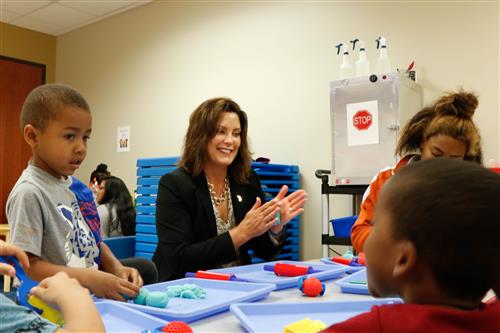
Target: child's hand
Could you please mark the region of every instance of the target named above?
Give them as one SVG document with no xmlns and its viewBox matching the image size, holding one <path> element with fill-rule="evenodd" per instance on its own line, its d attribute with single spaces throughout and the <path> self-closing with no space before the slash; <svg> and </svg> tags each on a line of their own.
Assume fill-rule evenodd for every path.
<svg viewBox="0 0 500 333">
<path fill-rule="evenodd" d="M 143 286 L 143 281 L 137 269 L 125 266 L 122 266 L 120 270 L 114 272 L 115 275 L 121 278 L 131 282 L 135 285 L 140 288 Z"/>
<path fill-rule="evenodd" d="M 5 242 L 0 240 L 0 256 L 15 256 L 18 260 L 21 265 L 24 269 L 29 268 L 29 260 L 25 252 L 18 247 L 10 244 L 5 243 Z M 4 275 L 15 276 L 15 271 L 14 267 L 6 264 L 0 263 L 0 274 Z"/>
<path fill-rule="evenodd" d="M 60 306 L 66 302 L 73 302 L 77 298 L 90 297 L 89 291 L 81 286 L 77 280 L 69 277 L 67 273 L 63 272 L 58 272 L 53 276 L 45 279 L 40 282 L 38 286 L 33 287 L 30 292 L 31 294 L 36 296 L 45 302 L 49 304 Z"/>
<path fill-rule="evenodd" d="M 92 276 L 89 276 L 87 285 L 93 294 L 98 297 L 105 298 L 113 299 L 121 301 L 126 301 L 122 294 L 129 296 L 132 298 L 136 296 L 139 292 L 140 287 L 139 287 L 125 279 L 106 272 L 95 270 L 90 270 L 89 273 Z"/>
</svg>

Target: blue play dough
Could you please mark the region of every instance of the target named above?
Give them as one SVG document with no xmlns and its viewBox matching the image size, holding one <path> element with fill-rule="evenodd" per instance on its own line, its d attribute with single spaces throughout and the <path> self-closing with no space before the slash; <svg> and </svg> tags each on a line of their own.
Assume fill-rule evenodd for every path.
<svg viewBox="0 0 500 333">
<path fill-rule="evenodd" d="M 164 292 L 158 291 L 154 291 L 156 292 L 149 292 L 146 297 L 146 305 L 159 308 L 164 308 L 167 306 L 169 299 L 166 293 Z"/>
<path fill-rule="evenodd" d="M 136 304 L 145 305 L 146 303 L 146 298 L 149 293 L 149 292 L 147 289 L 143 288 L 141 288 L 138 295 L 135 297 L 134 302 Z"/>
<path fill-rule="evenodd" d="M 120 294 L 124 299 L 128 301 L 129 300 L 133 299 L 134 298 L 124 293 L 120 293 Z"/>
<path fill-rule="evenodd" d="M 175 297 L 191 299 L 206 299 L 206 290 L 200 287 L 195 284 L 185 284 L 183 285 L 176 285 L 168 286 L 166 291 L 167 295 L 171 298 Z"/>
<path fill-rule="evenodd" d="M 182 291 L 180 296 L 181 298 L 190 299 L 195 299 L 197 298 L 195 294 L 194 295 L 193 291 L 189 290 L 184 290 L 186 291 Z"/>
</svg>

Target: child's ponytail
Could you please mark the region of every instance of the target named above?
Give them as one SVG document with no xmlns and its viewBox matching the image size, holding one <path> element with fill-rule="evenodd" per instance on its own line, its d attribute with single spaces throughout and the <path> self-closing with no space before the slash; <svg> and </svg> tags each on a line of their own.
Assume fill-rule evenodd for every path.
<svg viewBox="0 0 500 333">
<path fill-rule="evenodd" d="M 466 92 L 462 90 L 456 93 L 450 93 L 443 96 L 435 103 L 434 108 L 437 116 L 452 116 L 469 120 L 471 120 L 479 103 L 476 95 L 470 92 Z"/>
</svg>

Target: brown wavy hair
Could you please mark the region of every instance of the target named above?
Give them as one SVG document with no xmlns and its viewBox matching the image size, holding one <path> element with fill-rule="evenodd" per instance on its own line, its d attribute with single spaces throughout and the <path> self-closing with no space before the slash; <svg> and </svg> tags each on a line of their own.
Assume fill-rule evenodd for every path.
<svg viewBox="0 0 500 333">
<path fill-rule="evenodd" d="M 179 166 L 186 170 L 192 177 L 196 177 L 202 173 L 204 164 L 208 158 L 207 146 L 209 142 L 216 134 L 217 127 L 220 117 L 223 112 L 229 112 L 236 113 L 239 118 L 241 129 L 240 137 L 241 143 L 235 159 L 229 167 L 229 171 L 237 182 L 241 184 L 247 184 L 251 166 L 251 155 L 247 138 L 248 124 L 246 113 L 240 107 L 237 103 L 230 99 L 225 97 L 217 97 L 205 101 L 198 106 L 190 116 L 188 129 L 185 138 L 181 160 L 179 162 Z"/>
<path fill-rule="evenodd" d="M 481 138 L 478 130 L 472 119 L 472 117 L 478 105 L 478 97 L 473 93 L 461 90 L 458 92 L 451 92 L 447 93 L 438 99 L 433 105 L 426 107 L 413 116 L 403 129 L 400 136 L 396 149 L 396 154 L 400 156 L 415 152 L 420 150 L 421 144 L 433 136 L 438 135 L 446 135 L 462 142 L 466 148 L 464 160 L 472 161 L 482 164 Z"/>
</svg>

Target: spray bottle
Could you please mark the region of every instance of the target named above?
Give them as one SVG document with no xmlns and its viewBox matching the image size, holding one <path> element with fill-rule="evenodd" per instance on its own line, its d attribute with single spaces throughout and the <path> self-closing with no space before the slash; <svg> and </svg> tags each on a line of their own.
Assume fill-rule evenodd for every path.
<svg viewBox="0 0 500 333">
<path fill-rule="evenodd" d="M 387 43 L 385 38 L 381 36 L 381 37 L 377 38 L 376 41 L 377 45 L 377 49 L 379 49 L 379 56 L 377 60 L 377 72 L 380 74 L 385 74 L 390 72 L 391 70 L 391 63 L 387 53 Z"/>
<path fill-rule="evenodd" d="M 350 42 L 353 43 L 353 50 L 355 50 L 355 46 L 358 41 L 359 41 L 359 57 L 357 62 L 356 63 L 356 76 L 366 76 L 370 74 L 370 67 L 366 54 L 365 46 L 364 42 L 356 38 Z"/>
<path fill-rule="evenodd" d="M 351 77 L 352 77 L 352 67 L 349 61 L 349 56 L 348 47 L 346 46 L 341 43 L 337 45 L 336 44 L 337 49 L 337 53 L 338 55 L 342 49 L 342 62 L 340 66 L 340 79 L 345 79 Z"/>
</svg>

